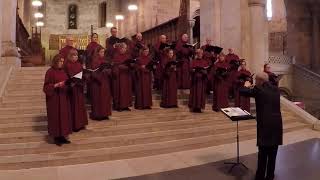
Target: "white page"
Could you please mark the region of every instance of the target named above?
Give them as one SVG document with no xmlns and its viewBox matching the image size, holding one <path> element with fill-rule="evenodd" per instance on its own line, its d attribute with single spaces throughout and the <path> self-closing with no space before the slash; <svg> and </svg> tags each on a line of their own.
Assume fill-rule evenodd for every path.
<svg viewBox="0 0 320 180">
<path fill-rule="evenodd" d="M 73 76 L 75 78 L 82 79 L 83 74 L 82 70 L 81 72 Z"/>
<path fill-rule="evenodd" d="M 241 108 L 236 107 L 234 108 L 225 108 L 221 110 L 229 116 L 229 117 L 242 116 L 250 115 L 249 113 L 241 109 Z"/>
</svg>

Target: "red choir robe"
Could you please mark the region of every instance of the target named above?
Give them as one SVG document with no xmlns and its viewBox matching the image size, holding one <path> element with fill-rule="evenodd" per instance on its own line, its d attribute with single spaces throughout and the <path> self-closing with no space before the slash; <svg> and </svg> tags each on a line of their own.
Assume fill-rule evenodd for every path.
<svg viewBox="0 0 320 180">
<path fill-rule="evenodd" d="M 208 67 L 209 64 L 208 63 L 205 59 L 196 59 L 191 62 L 191 86 L 190 90 L 189 103 L 188 105 L 191 111 L 205 109 L 206 97 L 207 78 L 207 74 L 205 74 L 198 72 L 193 72 L 194 68 L 201 68 Z"/>
<path fill-rule="evenodd" d="M 248 112 L 250 112 L 250 97 L 241 96 L 239 92 L 239 89 L 243 87 L 244 87 L 245 80 L 242 80 L 238 78 L 243 75 L 250 76 L 251 76 L 251 73 L 247 70 L 241 70 L 239 71 L 238 71 L 234 82 L 235 86 L 234 85 L 235 89 L 235 106 L 245 110 Z"/>
<path fill-rule="evenodd" d="M 155 45 L 154 50 L 155 48 L 155 55 L 156 61 L 157 59 L 160 63 L 157 66 L 155 71 L 153 75 L 154 77 L 154 89 L 156 89 L 160 90 L 162 87 L 162 81 L 163 67 L 162 69 L 163 65 L 163 61 L 165 58 L 165 54 L 163 50 L 160 50 L 160 47 L 161 43 L 159 42 Z"/>
<path fill-rule="evenodd" d="M 96 120 L 100 120 L 107 119 L 111 114 L 111 103 L 112 99 L 111 94 L 111 76 L 112 72 L 111 69 L 107 69 L 103 70 L 98 70 L 94 72 L 92 72 L 90 77 L 90 81 L 88 84 L 90 90 L 91 104 L 91 113 L 90 115 L 92 119 Z M 104 63 L 104 57 L 98 57 L 93 59 L 89 65 L 89 68 L 93 70 L 94 70 L 100 67 L 100 65 Z"/>
<path fill-rule="evenodd" d="M 71 109 L 73 125 L 73 129 L 74 131 L 78 131 L 85 128 L 86 125 L 88 125 L 88 120 L 87 113 L 85 105 L 84 86 L 84 80 L 81 80 L 83 81 L 77 83 L 73 86 L 71 88 Z M 83 71 L 82 64 L 78 61 L 74 62 L 68 61 L 65 64 L 65 70 L 68 76 L 71 77 Z"/>
<path fill-rule="evenodd" d="M 235 56 L 227 61 L 226 59 L 226 61 L 228 64 L 230 68 L 229 69 L 229 76 L 227 82 L 228 80 L 229 86 L 229 97 L 230 95 L 233 99 L 234 93 L 235 95 L 234 89 L 235 91 L 235 84 L 233 83 L 237 78 L 238 72 L 238 68 L 233 67 L 233 66 L 234 65 L 230 64 L 231 60 L 235 60 L 239 62 L 240 60 L 238 56 L 233 54 L 229 54 L 229 58 L 233 56 Z"/>
<path fill-rule="evenodd" d="M 182 42 L 181 40 L 177 42 L 176 48 L 177 60 L 182 62 L 182 64 L 177 67 L 177 78 L 178 88 L 181 89 L 189 89 L 190 87 L 190 75 L 189 71 L 190 66 L 190 62 L 189 58 L 190 58 L 193 52 L 193 50 L 189 48 L 187 48 L 182 46 L 188 43 L 186 42 Z"/>
<path fill-rule="evenodd" d="M 152 78 L 150 70 L 145 67 L 141 67 L 144 66 L 146 66 L 151 61 L 149 57 L 141 55 L 138 59 L 137 70 L 136 72 L 137 76 L 135 84 L 136 86 L 135 91 L 136 89 L 135 98 L 135 108 L 137 109 L 141 109 L 150 108 L 152 105 L 152 88 L 151 86 L 152 82 Z"/>
<path fill-rule="evenodd" d="M 127 53 L 125 54 L 116 53 L 113 58 L 112 61 L 114 63 L 113 70 L 113 79 L 112 83 L 113 93 L 113 103 L 114 109 L 119 111 L 124 110 L 132 106 L 132 84 L 131 71 L 129 67 L 123 64 L 124 62 L 130 58 L 132 58 Z"/>
<path fill-rule="evenodd" d="M 58 137 L 66 137 L 72 133 L 72 121 L 70 111 L 70 104 L 67 86 L 56 88 L 54 88 L 54 84 L 65 81 L 69 78 L 68 77 L 65 72 L 61 69 L 50 68 L 46 73 L 44 85 L 43 90 L 46 95 L 47 116 L 48 122 L 48 131 L 49 135 L 55 138 Z"/>
<path fill-rule="evenodd" d="M 90 66 L 90 62 L 92 57 L 94 54 L 96 49 L 100 46 L 102 46 L 96 42 L 90 42 L 86 48 L 87 61 L 86 64 L 88 66 Z"/>
<path fill-rule="evenodd" d="M 210 45 L 205 45 L 200 48 L 204 51 L 203 55 L 203 59 L 205 59 L 208 63 L 209 65 L 213 64 L 216 60 L 216 58 L 213 54 L 213 53 L 206 51 L 205 52 L 206 48 Z M 210 94 L 210 91 L 213 91 L 212 82 L 213 82 L 214 64 L 208 72 L 207 90 L 207 93 Z"/>
<path fill-rule="evenodd" d="M 142 41 L 136 41 L 132 43 L 132 47 L 130 48 L 131 50 L 130 55 L 131 53 L 132 58 L 136 59 L 137 58 L 139 57 L 140 52 L 143 47 L 146 47 L 145 43 Z"/>
<path fill-rule="evenodd" d="M 225 60 L 228 64 L 233 60 L 235 60 L 239 61 L 240 60 L 239 56 L 235 54 L 230 54 L 230 53 L 226 55 Z"/>
<path fill-rule="evenodd" d="M 170 68 L 165 68 L 167 64 L 168 63 L 173 60 L 169 60 L 168 58 L 164 58 L 163 61 L 163 67 L 162 65 L 163 72 L 162 77 L 163 81 L 162 88 L 162 95 L 161 102 L 160 106 L 164 108 L 173 108 L 178 106 L 177 99 L 177 77 L 176 68 L 168 67 Z"/>
<path fill-rule="evenodd" d="M 114 44 L 116 44 L 118 42 L 119 38 L 112 36 L 106 39 L 106 58 L 109 60 L 113 59 L 113 55 L 114 56 L 116 52 L 116 48 L 114 48 Z"/>
<path fill-rule="evenodd" d="M 222 108 L 225 108 L 229 106 L 228 97 L 228 87 L 229 89 L 228 77 L 223 78 L 225 77 L 218 76 L 217 71 L 218 68 L 222 68 L 227 69 L 229 68 L 229 66 L 226 61 L 222 62 L 217 62 L 215 65 L 214 72 L 213 89 L 214 87 L 213 100 L 213 104 L 212 108 L 214 111 L 218 111 Z"/>
<path fill-rule="evenodd" d="M 69 45 L 65 46 L 64 48 L 60 49 L 59 53 L 66 61 L 67 59 L 67 57 L 70 51 L 70 50 L 75 49 L 73 46 L 67 46 Z"/>
</svg>

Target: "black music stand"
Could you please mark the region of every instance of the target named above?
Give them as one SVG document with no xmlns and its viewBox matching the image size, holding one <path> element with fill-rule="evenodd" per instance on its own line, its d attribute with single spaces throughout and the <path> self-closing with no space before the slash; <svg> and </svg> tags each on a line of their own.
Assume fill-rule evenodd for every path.
<svg viewBox="0 0 320 180">
<path fill-rule="evenodd" d="M 220 110 L 234 122 L 235 120 L 237 124 L 237 158 L 236 162 L 226 162 L 223 164 L 232 165 L 230 169 L 229 168 L 229 173 L 232 172 L 233 169 L 238 166 L 241 166 L 248 170 L 248 167 L 240 161 L 240 157 L 239 138 L 239 121 L 250 120 L 254 119 L 256 118 L 246 111 L 241 109 L 242 108 L 225 108 Z M 234 112 L 239 111 L 240 113 L 238 114 Z"/>
</svg>

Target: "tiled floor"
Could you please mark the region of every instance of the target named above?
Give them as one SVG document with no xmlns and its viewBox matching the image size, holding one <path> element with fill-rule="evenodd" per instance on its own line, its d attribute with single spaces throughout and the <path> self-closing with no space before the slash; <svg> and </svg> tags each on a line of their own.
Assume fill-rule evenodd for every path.
<svg viewBox="0 0 320 180">
<path fill-rule="evenodd" d="M 142 178 L 149 178 L 157 180 L 167 179 L 173 177 L 177 180 L 186 178 L 186 175 L 193 177 L 198 177 L 202 180 L 200 177 L 212 177 L 211 180 L 220 180 L 219 177 L 225 177 L 234 178 L 223 173 L 226 169 L 225 165 L 216 171 L 221 173 L 214 173 L 217 163 L 212 163 L 235 157 L 235 144 L 228 144 L 224 145 L 201 149 L 180 152 L 156 156 L 123 160 L 89 164 L 68 166 L 55 167 L 36 169 L 30 169 L 15 171 L 0 171 L 0 180 L 74 180 L 105 180 L 132 177 L 164 172 L 169 175 L 151 176 L 147 176 Z M 251 170 L 241 178 L 235 178 L 238 180 L 251 180 L 246 177 L 252 177 L 255 170 L 256 156 L 251 154 L 257 153 L 256 143 L 255 139 L 248 141 L 244 141 L 240 143 L 241 150 L 240 152 L 241 156 L 251 155 L 245 158 L 246 163 L 249 165 Z M 284 134 L 284 140 L 285 144 L 292 144 L 314 138 L 320 138 L 320 132 L 306 129 Z M 279 159 L 281 162 L 277 168 L 283 173 L 289 174 L 289 172 L 293 171 L 295 172 L 298 167 L 291 163 L 290 169 L 285 169 L 289 166 L 286 164 L 292 160 L 285 152 Z M 311 150 L 307 151 L 301 151 L 312 157 L 313 156 L 320 155 L 320 143 Z M 286 152 L 293 153 L 300 152 L 299 148 L 289 148 L 283 147 Z M 305 161 L 306 165 L 302 164 L 297 164 L 311 169 L 312 164 Z M 187 172 L 178 170 L 181 169 L 188 168 L 191 167 L 191 171 Z M 295 180 L 293 179 L 284 179 L 287 180 Z M 309 180 L 304 178 L 303 180 Z M 203 176 L 199 174 L 204 174 Z"/>
</svg>

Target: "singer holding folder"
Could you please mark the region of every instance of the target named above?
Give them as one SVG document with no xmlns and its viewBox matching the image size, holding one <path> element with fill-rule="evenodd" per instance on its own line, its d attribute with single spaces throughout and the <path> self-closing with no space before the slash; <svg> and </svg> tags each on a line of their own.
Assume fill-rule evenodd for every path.
<svg viewBox="0 0 320 180">
<path fill-rule="evenodd" d="M 72 49 L 69 53 L 67 57 L 67 61 L 65 65 L 65 71 L 71 80 L 70 87 L 71 85 L 71 115 L 73 123 L 73 131 L 77 132 L 84 129 L 88 123 L 87 112 L 85 107 L 84 90 L 84 80 L 82 79 L 83 69 L 82 65 L 78 60 L 78 54 L 76 50 Z"/>
<path fill-rule="evenodd" d="M 102 46 L 98 46 L 92 56 L 92 61 L 90 62 L 88 67 L 90 68 L 91 72 L 88 85 L 89 85 L 91 101 L 91 112 L 90 117 L 91 119 L 100 121 L 109 119 L 109 117 L 111 114 L 111 109 L 112 111 L 111 104 L 112 99 L 111 92 L 111 78 L 112 72 L 111 67 L 109 68 L 104 68 L 105 60 L 105 50 Z"/>
<path fill-rule="evenodd" d="M 56 55 L 53 59 L 51 68 L 46 72 L 44 85 L 43 90 L 46 96 L 46 100 L 48 123 L 48 134 L 54 139 L 54 143 L 59 146 L 63 144 L 68 144 L 71 142 L 67 138 L 72 132 L 72 121 L 70 117 L 70 103 L 69 99 L 68 88 L 65 83 L 68 78 L 67 74 L 66 74 L 62 68 L 64 63 L 64 58 L 60 55 Z"/>
<path fill-rule="evenodd" d="M 256 174 L 256 180 L 273 180 L 275 175 L 274 174 L 275 169 L 278 146 L 283 144 L 283 128 L 281 112 L 280 105 L 280 92 L 278 87 L 269 82 L 268 74 L 264 73 L 260 73 L 256 75 L 256 85 L 254 86 L 248 81 L 245 82 L 245 87 L 240 89 L 240 94 L 244 96 L 251 97 L 255 97 L 257 116 L 257 145 L 259 149 L 258 158 L 258 166 Z"/>
</svg>

